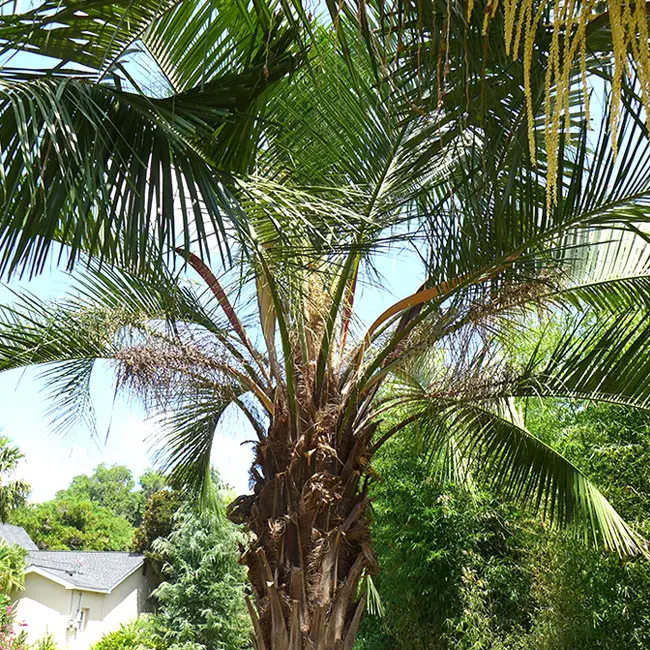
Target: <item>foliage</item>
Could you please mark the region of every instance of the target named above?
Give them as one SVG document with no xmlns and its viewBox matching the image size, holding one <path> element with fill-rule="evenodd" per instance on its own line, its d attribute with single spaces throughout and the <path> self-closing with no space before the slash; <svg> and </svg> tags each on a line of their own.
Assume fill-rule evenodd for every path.
<svg viewBox="0 0 650 650">
<path fill-rule="evenodd" d="M 0 593 L 7 595 L 16 590 L 22 590 L 24 586 L 27 551 L 17 544 L 9 544 L 0 539 Z"/>
<path fill-rule="evenodd" d="M 135 485 L 132 473 L 126 466 L 99 464 L 95 469 L 93 475 L 80 475 L 73 477 L 69 487 L 57 493 L 57 498 L 93 502 L 128 520 L 134 516 L 136 498 L 133 492 Z"/>
<path fill-rule="evenodd" d="M 68 498 L 81 501 L 90 501 L 110 510 L 116 515 L 125 519 L 135 526 L 140 525 L 146 501 L 151 493 L 164 487 L 165 479 L 156 471 L 149 469 L 140 477 L 140 489 L 136 491 L 132 472 L 126 466 L 120 465 L 108 466 L 100 463 L 95 469 L 92 475 L 79 475 L 74 477 L 69 487 L 57 493 L 57 498 L 61 499 Z"/>
<path fill-rule="evenodd" d="M 379 481 L 373 490 L 374 508 L 373 540 L 380 566 L 379 591 L 385 612 L 383 617 L 369 617 L 365 621 L 357 647 L 370 650 L 500 649 L 497 641 L 520 638 L 530 625 L 532 596 L 530 571 L 522 559 L 526 552 L 522 534 L 514 535 L 512 522 L 517 520 L 516 511 L 497 504 L 487 493 L 442 481 L 432 473 L 427 457 L 412 439 L 402 438 L 387 446 L 375 463 Z"/>
<path fill-rule="evenodd" d="M 59 650 L 59 647 L 51 634 L 48 634 L 38 640 L 30 646 L 29 650 Z"/>
<path fill-rule="evenodd" d="M 0 594 L 0 647 L 3 650 L 28 650 L 26 630 L 20 628 L 25 627 L 23 623 L 17 620 L 14 606 L 12 605 L 9 597 L 4 594 Z M 18 632 L 15 627 L 19 628 Z"/>
<path fill-rule="evenodd" d="M 226 650 L 249 649 L 250 624 L 244 602 L 245 572 L 239 561 L 238 545 L 244 540 L 235 527 L 220 515 L 212 512 L 195 513 L 186 508 L 178 513 L 174 530 L 168 539 L 160 539 L 153 548 L 167 559 L 164 568 L 165 581 L 151 594 L 159 606 L 157 617 L 160 631 L 166 645 L 175 650 L 210 650 L 217 647 Z"/>
<path fill-rule="evenodd" d="M 93 645 L 91 650 L 167 650 L 166 646 L 162 646 L 157 634 L 157 628 L 154 616 L 142 615 L 135 620 L 128 623 L 124 624 L 117 630 L 104 635 L 100 641 Z"/>
<path fill-rule="evenodd" d="M 54 550 L 129 550 L 134 533 L 132 522 L 141 522 L 146 502 L 153 492 L 165 484 L 164 478 L 155 470 L 148 470 L 141 476 L 139 490 L 135 485 L 131 471 L 125 466 L 100 464 L 91 476 L 79 475 L 73 478 L 69 487 L 58 492 L 53 500 L 43 503 L 24 506 L 15 511 L 11 517 L 12 523 L 23 527 L 40 548 Z"/>
<path fill-rule="evenodd" d="M 489 491 L 477 481 L 469 487 L 442 482 L 413 440 L 403 436 L 385 449 L 375 464 L 381 479 L 374 489 L 375 501 L 373 535 L 381 569 L 379 588 L 385 611 L 384 619 L 367 618 L 357 647 L 372 650 L 395 649 L 431 650 L 491 649 L 500 650 L 578 648 L 586 650 L 606 650 L 616 647 L 639 650 L 650 644 L 650 562 L 646 559 L 625 559 L 585 546 L 583 542 L 529 520 L 519 511 L 497 505 Z M 650 416 L 621 406 L 530 400 L 526 412 L 529 427 L 603 485 L 609 500 L 644 532 L 650 519 L 650 487 L 646 469 L 650 460 Z"/>
<path fill-rule="evenodd" d="M 46 550 L 129 550 L 134 529 L 127 520 L 116 515 L 110 510 L 87 500 L 76 500 L 67 496 L 59 496 L 53 500 L 43 503 L 24 506 L 12 514 L 11 523 L 23 527 L 38 546 Z"/>
<path fill-rule="evenodd" d="M 153 493 L 147 498 L 146 509 L 140 525 L 134 532 L 132 543 L 132 549 L 137 552 L 144 553 L 150 565 L 156 576 L 160 577 L 165 558 L 160 551 L 154 548 L 154 543 L 157 539 L 169 537 L 174 528 L 175 517 L 182 503 L 181 495 L 174 490 L 164 489 Z"/>
<path fill-rule="evenodd" d="M 149 498 L 155 493 L 159 492 L 167 487 L 167 480 L 165 476 L 158 471 L 151 468 L 148 468 L 140 477 L 138 482 L 140 488 L 138 492 L 142 517 Z"/>
<path fill-rule="evenodd" d="M 14 479 L 13 476 L 20 461 L 24 456 L 20 451 L 18 447 L 10 445 L 10 440 L 4 436 L 0 436 L 0 521 L 6 522 L 11 512 L 25 503 L 30 491 L 30 486 L 23 481 Z"/>
<path fill-rule="evenodd" d="M 641 650 L 650 646 L 650 561 L 644 558 L 623 559 L 591 549 L 586 549 L 578 541 L 556 536 L 536 540 L 531 566 L 535 579 L 535 597 L 538 602 L 538 613 L 531 636 L 531 645 L 542 650 L 553 650 L 559 647 L 577 647 L 587 650 L 604 650 L 614 647 Z M 547 404 L 533 403 L 529 405 L 529 420 L 578 465 L 601 482 L 608 497 L 625 516 L 647 535 L 650 530 L 650 486 L 647 469 L 650 458 L 650 415 L 623 407 L 607 404 L 572 404 L 564 401 Z"/>
</svg>

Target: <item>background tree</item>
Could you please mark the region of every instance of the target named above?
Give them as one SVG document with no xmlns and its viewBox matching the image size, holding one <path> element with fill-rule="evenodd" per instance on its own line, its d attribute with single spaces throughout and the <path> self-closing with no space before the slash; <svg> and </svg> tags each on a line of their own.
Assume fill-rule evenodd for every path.
<svg viewBox="0 0 650 650">
<path fill-rule="evenodd" d="M 160 538 L 154 546 L 155 551 L 165 558 L 163 573 L 165 580 L 153 593 L 152 597 L 158 604 L 157 621 L 158 629 L 167 647 L 177 650 L 209 650 L 216 647 L 232 650 L 250 649 L 251 626 L 244 599 L 246 580 L 244 568 L 239 564 L 239 545 L 244 541 L 241 533 L 221 516 L 209 512 L 197 513 L 185 508 L 177 513 L 174 529 L 169 538 Z"/>
<path fill-rule="evenodd" d="M 138 497 L 134 492 L 135 483 L 132 472 L 125 466 L 99 464 L 92 475 L 78 475 L 73 478 L 69 487 L 57 493 L 57 499 L 69 499 L 83 501 L 90 501 L 122 517 L 134 525 L 138 515 Z"/>
<path fill-rule="evenodd" d="M 148 505 L 149 498 L 154 494 L 167 488 L 167 479 L 159 472 L 149 467 L 140 477 L 138 481 L 140 488 L 137 494 L 137 506 L 138 510 L 137 519 L 137 526 L 141 523 Z"/>
<path fill-rule="evenodd" d="M 100 464 L 95 469 L 92 475 L 80 475 L 73 478 L 69 487 L 56 494 L 59 499 L 70 498 L 74 500 L 87 500 L 108 509 L 116 515 L 122 517 L 135 526 L 140 525 L 147 499 L 152 493 L 161 489 L 165 484 L 165 480 L 161 474 L 151 469 L 146 470 L 140 478 L 139 483 L 140 488 L 136 490 L 136 485 L 131 471 L 125 466 Z"/>
<path fill-rule="evenodd" d="M 25 481 L 15 479 L 15 473 L 19 463 L 23 456 L 18 447 L 11 445 L 9 439 L 0 435 L 0 521 L 6 522 L 11 512 L 25 503 L 31 488 Z"/>
<path fill-rule="evenodd" d="M 89 501 L 62 496 L 44 503 L 27 505 L 13 512 L 10 521 L 14 524 L 24 528 L 39 548 L 46 550 L 71 550 L 124 551 L 129 550 L 133 534 L 133 528 L 127 520 L 116 515 L 110 510 Z"/>
<path fill-rule="evenodd" d="M 139 490 L 137 489 L 132 473 L 126 466 L 100 464 L 91 475 L 79 475 L 74 477 L 68 487 L 58 492 L 53 500 L 44 503 L 24 505 L 13 512 L 10 517 L 11 522 L 24 527 L 40 548 L 53 550 L 130 550 L 134 532 L 133 524 L 141 524 L 147 499 L 166 482 L 161 474 L 150 469 L 141 474 Z M 143 552 L 144 546 L 139 543 L 136 550 Z M 163 533 L 168 534 L 170 529 L 163 526 Z M 142 533 L 147 530 L 148 522 Z"/>
<path fill-rule="evenodd" d="M 155 575 L 160 579 L 162 578 L 162 569 L 165 559 L 160 549 L 153 544 L 160 538 L 168 538 L 174 529 L 175 516 L 183 504 L 183 499 L 179 492 L 168 489 L 164 489 L 153 493 L 148 498 L 141 524 L 134 532 L 132 543 L 132 549 L 137 552 L 144 553 Z"/>
</svg>

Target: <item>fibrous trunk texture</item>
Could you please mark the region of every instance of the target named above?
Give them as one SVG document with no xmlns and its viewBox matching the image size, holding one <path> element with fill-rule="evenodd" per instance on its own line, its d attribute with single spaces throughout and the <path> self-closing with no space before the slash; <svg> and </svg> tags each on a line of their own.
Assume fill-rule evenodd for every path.
<svg viewBox="0 0 650 650">
<path fill-rule="evenodd" d="M 253 534 L 250 546 L 243 550 L 242 562 L 247 566 L 254 596 L 247 604 L 253 621 L 256 650 L 352 650 L 365 605 L 365 595 L 359 595 L 359 584 L 366 570 L 375 570 L 375 561 L 369 538 L 368 498 L 360 482 L 366 464 L 365 447 L 372 432 L 368 431 L 363 435 L 342 435 L 337 425 L 340 413 L 336 406 L 320 409 L 310 417 L 303 413 L 301 434 L 293 433 L 286 412 L 279 406 L 266 438 L 259 443 L 253 471 L 254 494 L 239 498 L 231 507 L 231 518 L 247 525 Z"/>
</svg>

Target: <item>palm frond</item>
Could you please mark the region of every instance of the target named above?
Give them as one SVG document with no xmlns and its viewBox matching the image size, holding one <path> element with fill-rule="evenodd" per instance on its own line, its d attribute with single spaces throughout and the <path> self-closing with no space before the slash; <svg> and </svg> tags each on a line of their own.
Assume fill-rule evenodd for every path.
<svg viewBox="0 0 650 650">
<path fill-rule="evenodd" d="M 634 555 L 646 552 L 646 545 L 618 514 L 606 498 L 581 471 L 561 455 L 526 429 L 522 416 L 513 401 L 503 400 L 479 403 L 441 404 L 432 422 L 424 425 L 426 441 L 433 453 L 439 450 L 447 451 L 449 442 L 473 472 L 477 472 L 504 496 L 531 508 L 559 526 L 567 528 L 586 541 L 600 543 L 622 555 Z M 430 427 L 431 435 L 426 439 L 426 427 Z"/>
<path fill-rule="evenodd" d="M 211 458 L 215 433 L 221 417 L 228 406 L 236 401 L 241 390 L 233 387 L 232 392 L 225 393 L 206 390 L 194 393 L 190 399 L 177 401 L 172 412 L 166 413 L 157 418 L 158 430 L 152 441 L 156 450 L 155 462 L 168 476 L 171 483 L 201 501 L 203 505 L 209 504 L 212 498 L 211 485 Z"/>
<path fill-rule="evenodd" d="M 0 69 L 0 147 L 3 152 L 0 174 L 0 273 L 11 275 L 18 270 L 40 271 L 53 241 L 65 244 L 70 267 L 81 250 L 94 257 L 145 267 L 145 259 L 170 254 L 179 243 L 189 250 L 191 237 L 197 238 L 199 250 L 207 259 L 211 247 L 218 246 L 224 259 L 243 216 L 227 187 L 231 173 L 248 169 L 259 138 L 258 115 L 263 94 L 295 67 L 295 35 L 281 19 L 269 27 L 266 12 L 247 11 L 238 3 L 187 3 L 169 2 L 69 3 L 47 2 L 27 14 L 0 16 L 0 42 L 56 58 L 49 70 Z M 173 32 L 178 50 L 176 89 L 162 94 L 148 94 L 117 59 L 136 40 L 147 37 L 153 45 Z M 197 49 L 210 53 L 215 67 L 195 80 Z M 96 74 L 66 68 L 65 61 L 75 61 L 96 70 Z M 244 29 L 248 37 L 237 41 Z"/>
<path fill-rule="evenodd" d="M 617 311 L 601 316 L 595 322 L 587 316 L 573 318 L 558 332 L 541 330 L 535 337 L 537 343 L 519 372 L 515 372 L 503 390 L 508 394 L 519 396 L 566 397 L 570 398 L 602 400 L 646 409 L 650 407 L 650 389 L 647 379 L 650 369 L 647 353 L 647 343 L 650 332 L 650 313 L 629 310 L 624 312 Z M 542 346 L 543 336 L 547 338 Z"/>
<path fill-rule="evenodd" d="M 0 371 L 30 366 L 41 366 L 50 400 L 50 413 L 59 432 L 64 433 L 83 422 L 93 431 L 94 416 L 90 392 L 91 375 L 98 361 L 106 361 L 116 370 L 117 390 L 130 390 L 156 411 L 166 407 L 178 398 L 203 386 L 228 385 L 230 376 L 261 392 L 258 397 L 266 399 L 248 352 L 228 329 L 222 328 L 214 310 L 206 307 L 188 287 L 179 286 L 175 277 L 163 275 L 148 281 L 111 268 L 92 268 L 77 276 L 75 296 L 45 303 L 29 293 L 16 293 L 14 303 L 0 308 Z"/>
</svg>

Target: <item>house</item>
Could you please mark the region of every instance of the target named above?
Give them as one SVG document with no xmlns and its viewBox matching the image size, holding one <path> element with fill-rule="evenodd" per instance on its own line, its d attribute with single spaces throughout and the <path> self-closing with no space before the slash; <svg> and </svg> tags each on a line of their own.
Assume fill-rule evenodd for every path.
<svg viewBox="0 0 650 650">
<path fill-rule="evenodd" d="M 47 634 L 51 634 L 62 650 L 87 650 L 106 633 L 135 618 L 145 610 L 150 589 L 146 574 L 146 567 L 143 555 L 124 552 L 55 551 L 40 551 L 23 528 L 7 524 L 0 524 L 0 537 L 9 543 L 17 543 L 28 551 L 24 591 L 17 595 L 17 619 L 27 624 L 29 638 L 33 641 Z"/>
</svg>

